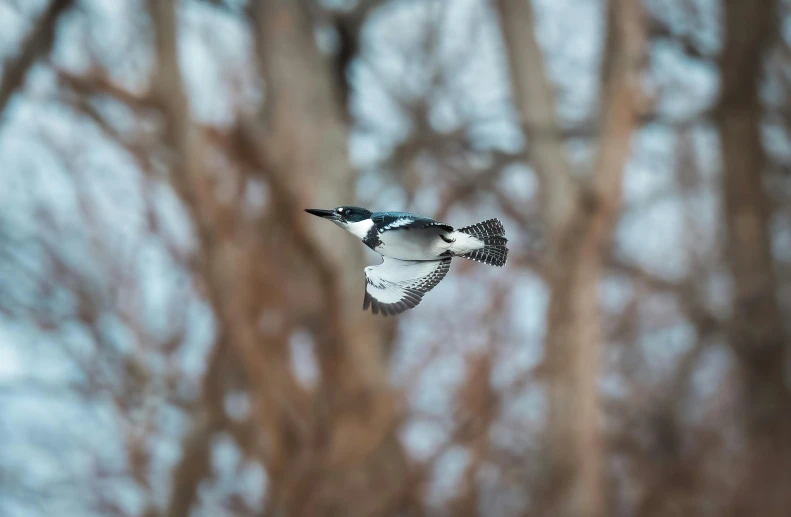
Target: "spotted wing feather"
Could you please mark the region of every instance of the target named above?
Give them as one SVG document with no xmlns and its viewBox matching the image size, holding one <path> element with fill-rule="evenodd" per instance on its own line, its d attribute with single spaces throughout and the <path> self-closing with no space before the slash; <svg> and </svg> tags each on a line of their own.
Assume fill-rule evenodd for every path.
<svg viewBox="0 0 791 517">
<path fill-rule="evenodd" d="M 445 276 L 449 270 L 451 259 L 447 258 L 439 261 L 406 261 L 385 257 L 381 265 L 365 267 L 366 285 L 363 310 L 371 309 L 374 315 L 381 312 L 384 316 L 395 315 L 416 307 L 422 299 L 423 295 L 435 287 Z"/>
<path fill-rule="evenodd" d="M 423 229 L 431 227 L 438 227 L 448 232 L 455 230 L 452 226 L 418 215 L 405 212 L 379 212 L 372 215 L 372 219 L 379 232 L 395 230 L 400 230 Z"/>
</svg>

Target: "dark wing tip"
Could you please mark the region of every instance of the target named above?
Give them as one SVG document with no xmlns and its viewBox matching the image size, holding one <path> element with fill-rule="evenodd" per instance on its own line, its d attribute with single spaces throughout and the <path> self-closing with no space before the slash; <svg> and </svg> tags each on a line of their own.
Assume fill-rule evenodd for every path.
<svg viewBox="0 0 791 517">
<path fill-rule="evenodd" d="M 371 309 L 371 312 L 375 315 L 381 314 L 385 317 L 397 315 L 412 309 L 419 305 L 422 299 L 423 293 L 412 290 L 408 290 L 402 299 L 394 303 L 386 304 L 380 302 L 366 292 L 364 300 L 363 310 Z"/>
</svg>

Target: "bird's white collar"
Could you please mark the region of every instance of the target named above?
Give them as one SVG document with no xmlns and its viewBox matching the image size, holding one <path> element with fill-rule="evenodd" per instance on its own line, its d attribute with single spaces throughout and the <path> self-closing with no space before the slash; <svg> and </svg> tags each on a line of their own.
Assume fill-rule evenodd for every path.
<svg viewBox="0 0 791 517">
<path fill-rule="evenodd" d="M 366 220 L 356 222 L 342 223 L 338 224 L 360 239 L 364 239 L 374 224 L 373 220 L 369 219 L 364 219 Z"/>
</svg>

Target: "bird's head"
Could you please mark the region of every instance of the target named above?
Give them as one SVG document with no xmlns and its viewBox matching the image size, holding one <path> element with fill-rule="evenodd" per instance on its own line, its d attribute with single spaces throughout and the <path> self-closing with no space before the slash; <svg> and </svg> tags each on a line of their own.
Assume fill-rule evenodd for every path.
<svg viewBox="0 0 791 517">
<path fill-rule="evenodd" d="M 364 208 L 353 206 L 341 206 L 331 210 L 317 209 L 304 209 L 308 213 L 326 219 L 352 232 L 352 227 L 359 226 L 356 224 L 370 219 L 372 212 Z"/>
</svg>

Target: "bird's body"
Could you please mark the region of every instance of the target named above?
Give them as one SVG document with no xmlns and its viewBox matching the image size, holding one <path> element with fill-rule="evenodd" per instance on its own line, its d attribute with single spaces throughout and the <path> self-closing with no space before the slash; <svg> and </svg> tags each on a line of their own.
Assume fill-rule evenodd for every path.
<svg viewBox="0 0 791 517">
<path fill-rule="evenodd" d="M 416 306 L 424 294 L 434 287 L 448 273 L 451 257 L 461 257 L 498 266 L 505 265 L 508 251 L 503 227 L 499 220 L 493 219 L 457 230 L 449 225 L 415 214 L 404 212 L 372 212 L 359 207 L 339 207 L 334 210 L 322 210 L 308 209 L 309 213 L 328 219 L 360 238 L 362 242 L 385 258 L 380 266 L 370 266 L 365 269 L 366 279 L 365 310 L 370 306 L 375 314 L 381 311 L 384 315 L 397 314 Z"/>
<path fill-rule="evenodd" d="M 428 218 L 405 212 L 374 212 L 370 218 L 348 224 L 346 229 L 358 237 L 370 248 L 383 256 L 404 260 L 438 260 L 451 256 L 460 256 L 479 248 L 479 242 L 469 235 L 456 231 L 451 227 Z"/>
</svg>

